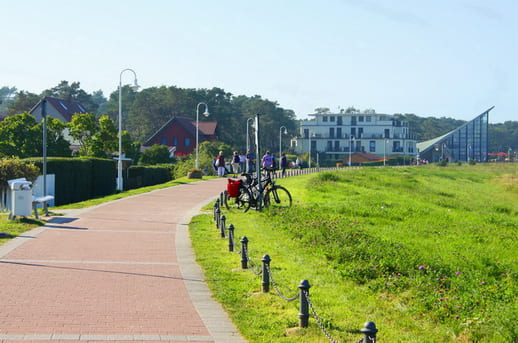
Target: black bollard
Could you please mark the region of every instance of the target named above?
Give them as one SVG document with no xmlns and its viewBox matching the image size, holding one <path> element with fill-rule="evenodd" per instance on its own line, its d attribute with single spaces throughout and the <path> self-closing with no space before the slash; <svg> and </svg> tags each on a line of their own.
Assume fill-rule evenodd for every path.
<svg viewBox="0 0 518 343">
<path fill-rule="evenodd" d="M 242 269 L 246 269 L 248 268 L 247 264 L 248 260 L 247 254 L 248 244 L 248 239 L 245 235 L 241 240 L 242 247 L 241 248 L 241 259 Z"/>
<path fill-rule="evenodd" d="M 228 240 L 229 252 L 233 252 L 234 248 L 234 227 L 231 223 L 228 228 Z"/>
<path fill-rule="evenodd" d="M 271 259 L 269 255 L 264 255 L 262 260 L 263 264 L 262 273 L 262 287 L 263 293 L 268 293 L 269 291 L 270 280 L 269 269 Z"/>
<path fill-rule="evenodd" d="M 220 221 L 220 219 L 221 211 L 219 207 L 216 210 L 216 228 L 219 229 Z"/>
<path fill-rule="evenodd" d="M 308 327 L 309 317 L 309 305 L 308 301 L 307 296 L 309 296 L 309 288 L 311 287 L 308 280 L 302 280 L 299 286 L 298 286 L 300 290 L 300 311 L 299 315 L 300 323 L 300 327 L 304 328 Z"/>
<path fill-rule="evenodd" d="M 375 343 L 376 341 L 376 334 L 378 331 L 374 322 L 370 321 L 369 321 L 364 324 L 364 328 L 361 329 L 361 332 L 364 333 L 363 343 Z"/>
<path fill-rule="evenodd" d="M 221 237 L 224 238 L 225 238 L 226 221 L 226 219 L 225 215 L 222 215 L 220 221 L 220 227 Z"/>
</svg>

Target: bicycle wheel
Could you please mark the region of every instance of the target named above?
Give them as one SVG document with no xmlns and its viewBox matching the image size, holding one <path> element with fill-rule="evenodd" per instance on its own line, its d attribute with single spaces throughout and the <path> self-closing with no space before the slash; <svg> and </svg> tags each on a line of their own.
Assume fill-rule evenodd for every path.
<svg viewBox="0 0 518 343">
<path fill-rule="evenodd" d="M 291 195 L 287 189 L 281 186 L 275 185 L 270 189 L 266 192 L 264 199 L 264 206 L 267 207 L 271 206 L 279 208 L 290 207 L 292 204 L 292 199 Z"/>
<path fill-rule="evenodd" d="M 249 191 L 244 188 L 239 189 L 239 193 L 238 197 L 230 197 L 226 196 L 225 199 L 225 205 L 228 210 L 235 209 L 242 210 L 245 212 L 249 209 L 250 205 L 250 196 Z"/>
</svg>

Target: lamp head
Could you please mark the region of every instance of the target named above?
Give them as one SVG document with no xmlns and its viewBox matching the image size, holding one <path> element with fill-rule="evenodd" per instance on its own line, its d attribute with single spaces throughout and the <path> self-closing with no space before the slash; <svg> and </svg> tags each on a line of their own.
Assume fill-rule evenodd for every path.
<svg viewBox="0 0 518 343">
<path fill-rule="evenodd" d="M 284 128 L 283 134 L 288 134 L 288 132 L 286 128 Z"/>
<path fill-rule="evenodd" d="M 206 105 L 206 109 L 204 113 L 202 114 L 206 117 L 208 117 L 210 114 L 208 110 L 208 108 Z"/>
<path fill-rule="evenodd" d="M 138 85 L 137 78 L 135 78 L 134 83 L 131 87 L 132 90 L 135 91 L 139 91 L 137 90 L 141 87 Z"/>
</svg>

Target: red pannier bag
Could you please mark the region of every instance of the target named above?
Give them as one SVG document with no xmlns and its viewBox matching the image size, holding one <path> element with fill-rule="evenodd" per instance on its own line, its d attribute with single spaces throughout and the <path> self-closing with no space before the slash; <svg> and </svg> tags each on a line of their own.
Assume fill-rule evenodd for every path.
<svg viewBox="0 0 518 343">
<path fill-rule="evenodd" d="M 231 197 L 238 197 L 239 195 L 239 189 L 241 185 L 241 180 L 232 179 L 228 179 L 227 190 L 228 196 Z"/>
</svg>

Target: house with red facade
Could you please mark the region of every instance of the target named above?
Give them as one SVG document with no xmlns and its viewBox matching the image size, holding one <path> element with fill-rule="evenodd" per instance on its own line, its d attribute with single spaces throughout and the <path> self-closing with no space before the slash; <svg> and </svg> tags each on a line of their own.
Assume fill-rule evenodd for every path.
<svg viewBox="0 0 518 343">
<path fill-rule="evenodd" d="M 176 116 L 174 116 L 166 123 L 143 144 L 143 149 L 148 148 L 154 145 L 164 145 L 169 147 L 175 151 L 175 155 L 180 156 L 188 155 L 194 151 L 196 147 L 196 121 L 191 118 Z M 216 131 L 217 123 L 216 121 L 199 121 L 199 129 L 198 140 L 199 144 L 205 141 L 216 141 L 217 139 Z"/>
</svg>

